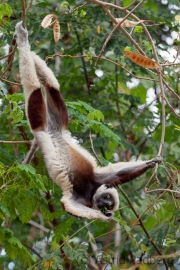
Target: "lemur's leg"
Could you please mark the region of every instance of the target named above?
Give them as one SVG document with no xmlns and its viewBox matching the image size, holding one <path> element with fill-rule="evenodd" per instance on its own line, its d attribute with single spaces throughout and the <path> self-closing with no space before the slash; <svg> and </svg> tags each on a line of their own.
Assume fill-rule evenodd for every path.
<svg viewBox="0 0 180 270">
<path fill-rule="evenodd" d="M 44 130 L 46 127 L 46 107 L 42 93 L 41 94 L 40 83 L 37 76 L 33 59 L 31 55 L 30 46 L 28 40 L 28 33 L 27 29 L 22 26 L 22 22 L 20 22 L 16 25 L 14 37 L 18 46 L 19 51 L 20 55 L 19 66 L 20 68 L 21 80 L 25 96 L 26 114 L 30 124 L 33 133 L 39 130 Z M 24 161 L 22 162 L 25 164 L 30 162 L 37 148 L 36 135 L 35 138 L 29 152 L 28 152 Z"/>
<path fill-rule="evenodd" d="M 39 78 L 45 87 L 46 88 L 47 100 L 48 116 L 49 114 L 48 123 L 48 127 L 51 131 L 52 128 L 54 132 L 56 130 L 61 130 L 62 128 L 66 129 L 68 126 L 68 121 L 69 123 L 68 117 L 67 108 L 63 99 L 59 91 L 60 86 L 56 78 L 50 68 L 48 68 L 44 60 L 43 60 L 37 55 L 33 52 L 31 53 L 35 64 L 37 74 Z"/>
<path fill-rule="evenodd" d="M 27 29 L 23 27 L 22 22 L 19 22 L 16 26 L 14 36 L 16 40 L 18 47 L 20 55 L 19 66 L 20 68 L 21 80 L 23 87 L 25 96 L 26 110 L 27 117 L 29 121 L 32 130 L 35 132 L 39 130 L 44 130 L 46 127 L 46 107 L 43 96 L 41 91 L 40 84 L 36 72 L 34 61 L 32 57 L 28 40 L 28 33 Z"/>
</svg>

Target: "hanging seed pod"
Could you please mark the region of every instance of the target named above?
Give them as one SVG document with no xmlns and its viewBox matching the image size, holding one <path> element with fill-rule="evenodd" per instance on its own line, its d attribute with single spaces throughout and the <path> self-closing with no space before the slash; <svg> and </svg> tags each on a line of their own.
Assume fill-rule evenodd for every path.
<svg viewBox="0 0 180 270">
<path fill-rule="evenodd" d="M 46 16 L 41 23 L 41 25 L 43 28 L 47 28 L 52 25 L 51 24 L 53 18 L 57 19 L 57 16 L 54 14 L 50 14 Z"/>
<path fill-rule="evenodd" d="M 58 42 L 60 38 L 60 25 L 58 20 L 56 18 L 56 20 L 53 25 L 54 40 L 56 42 Z"/>
<path fill-rule="evenodd" d="M 156 62 L 140 54 L 135 53 L 130 51 L 123 51 L 124 53 L 130 60 L 138 65 L 139 65 L 145 68 L 152 68 L 154 69 L 159 68 L 159 64 Z"/>
</svg>

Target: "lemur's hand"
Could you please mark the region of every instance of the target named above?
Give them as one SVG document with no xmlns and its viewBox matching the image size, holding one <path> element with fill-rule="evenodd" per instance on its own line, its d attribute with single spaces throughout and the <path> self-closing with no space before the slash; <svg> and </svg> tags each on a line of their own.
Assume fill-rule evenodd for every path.
<svg viewBox="0 0 180 270">
<path fill-rule="evenodd" d="M 22 22 L 22 21 L 18 23 L 17 22 L 15 29 L 14 38 L 16 41 L 17 45 L 19 48 L 23 47 L 27 47 L 29 48 L 28 36 L 28 32 L 26 27 L 23 27 Z"/>
<path fill-rule="evenodd" d="M 161 156 L 157 156 L 157 157 L 153 159 L 146 162 L 146 166 L 147 164 L 148 168 L 152 168 L 156 166 L 155 165 L 156 163 L 160 164 L 162 160 L 163 160 Z"/>
</svg>

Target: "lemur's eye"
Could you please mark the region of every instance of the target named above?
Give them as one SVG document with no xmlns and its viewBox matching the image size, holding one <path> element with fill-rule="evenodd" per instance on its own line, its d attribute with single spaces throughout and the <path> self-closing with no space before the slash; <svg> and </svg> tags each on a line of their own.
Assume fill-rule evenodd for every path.
<svg viewBox="0 0 180 270">
<path fill-rule="evenodd" d="M 107 199 L 110 199 L 112 197 L 109 195 L 107 195 Z"/>
</svg>

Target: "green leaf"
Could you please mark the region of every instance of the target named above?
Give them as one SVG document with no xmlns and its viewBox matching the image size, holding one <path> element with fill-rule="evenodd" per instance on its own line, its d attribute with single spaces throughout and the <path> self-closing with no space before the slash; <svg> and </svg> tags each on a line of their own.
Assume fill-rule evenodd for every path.
<svg viewBox="0 0 180 270">
<path fill-rule="evenodd" d="M 94 110 L 94 111 L 89 113 L 87 116 L 88 118 L 93 120 L 97 119 L 99 121 L 104 121 L 104 116 L 100 110 Z"/>
<path fill-rule="evenodd" d="M 29 197 L 21 194 L 16 197 L 15 206 L 17 208 L 19 216 L 19 218 L 22 222 L 23 223 L 27 223 L 29 222 L 31 218 L 33 213 L 35 210 L 34 204 L 32 203 L 32 199 Z"/>
<path fill-rule="evenodd" d="M 167 246 L 170 246 L 175 244 L 176 242 L 176 240 L 174 239 L 166 239 L 165 242 Z"/>
<path fill-rule="evenodd" d="M 9 113 L 11 109 L 11 103 L 9 103 L 6 108 L 2 113 L 5 114 Z"/>
<path fill-rule="evenodd" d="M 141 250 L 143 253 L 147 253 L 148 251 L 148 247 L 143 244 L 139 245 L 141 246 Z"/>
<path fill-rule="evenodd" d="M 145 222 L 144 223 L 145 228 L 148 230 L 154 228 L 157 224 L 157 219 L 153 218 L 155 217 L 149 216 Z"/>
<path fill-rule="evenodd" d="M 32 187 L 36 187 L 37 189 L 41 189 L 42 191 L 47 192 L 47 189 L 45 187 L 45 185 L 44 185 L 42 176 L 39 174 L 35 174 L 35 177 L 31 177 L 31 183 L 30 183 Z"/>
<path fill-rule="evenodd" d="M 132 0 L 123 0 L 123 7 L 129 6 L 132 2 Z"/>
<path fill-rule="evenodd" d="M 23 245 L 21 243 L 16 237 L 12 236 L 12 237 L 8 239 L 8 242 L 14 245 L 17 245 L 21 250 L 23 247 Z"/>
<path fill-rule="evenodd" d="M 54 263 L 53 261 L 52 268 L 53 269 L 57 269 L 64 270 L 64 269 L 63 265 L 62 265 L 55 261 Z"/>
<path fill-rule="evenodd" d="M 7 97 L 8 99 L 9 100 L 14 101 L 18 103 L 19 102 L 25 103 L 23 102 L 25 102 L 25 98 L 23 93 L 15 93 L 11 95 L 9 93 Z"/>
<path fill-rule="evenodd" d="M 58 226 L 55 231 L 55 236 L 56 234 L 55 238 L 56 242 L 59 242 L 61 238 L 62 239 L 64 234 L 65 235 L 66 235 L 72 226 L 72 225 L 75 221 L 75 218 L 73 217 L 69 217 L 67 218 L 66 218 L 62 221 L 61 222 Z"/>
<path fill-rule="evenodd" d="M 8 228 L 7 228 L 0 226 L 0 234 L 3 235 L 13 236 L 14 232 L 13 234 L 13 231 Z"/>
<path fill-rule="evenodd" d="M 6 14 L 9 18 L 12 14 L 12 10 L 11 6 L 10 6 L 7 4 L 0 4 L 0 19 L 2 19 Z"/>
<path fill-rule="evenodd" d="M 129 232 L 131 229 L 129 226 L 125 225 L 124 224 L 124 228 L 126 232 Z"/>
<path fill-rule="evenodd" d="M 83 18 L 85 17 L 87 13 L 83 10 L 81 10 L 80 13 L 80 17 Z"/>
<path fill-rule="evenodd" d="M 10 213 L 6 205 L 5 205 L 0 202 L 0 210 L 3 214 L 4 215 L 10 217 Z"/>
<path fill-rule="evenodd" d="M 143 31 L 143 27 L 141 26 L 137 26 L 134 28 L 134 32 L 137 33 L 142 33 Z"/>
<path fill-rule="evenodd" d="M 69 5 L 70 4 L 66 1 L 65 1 L 61 3 L 61 7 L 63 8 L 67 8 Z"/>
<path fill-rule="evenodd" d="M 25 172 L 30 173 L 34 175 L 35 175 L 36 171 L 35 170 L 31 165 L 27 164 L 21 164 L 17 162 L 17 168 L 18 168 L 22 171 L 27 171 Z"/>
<path fill-rule="evenodd" d="M 40 210 L 44 219 L 51 220 L 53 220 L 54 217 L 52 216 L 50 211 L 43 205 L 41 203 L 40 208 Z"/>
</svg>

